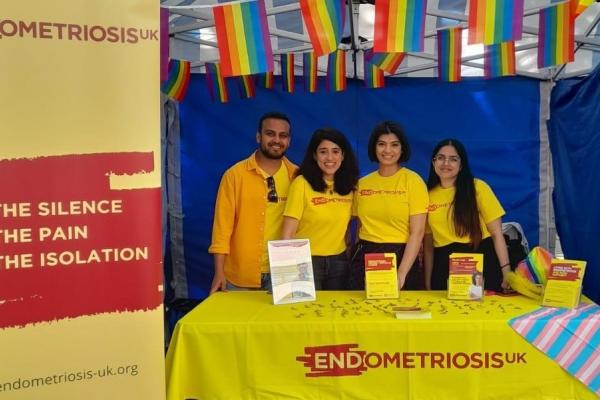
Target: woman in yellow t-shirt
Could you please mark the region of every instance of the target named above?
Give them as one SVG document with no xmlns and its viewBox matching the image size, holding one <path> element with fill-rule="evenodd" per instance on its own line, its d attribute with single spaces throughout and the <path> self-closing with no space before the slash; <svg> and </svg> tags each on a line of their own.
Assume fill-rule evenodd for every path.
<svg viewBox="0 0 600 400">
<path fill-rule="evenodd" d="M 360 290 L 365 288 L 364 278 L 365 274 L 364 257 L 366 253 L 395 253 L 398 267 L 398 288 L 413 289 L 423 289 L 423 275 L 414 267 L 423 237 L 428 205 L 428 195 L 426 185 L 418 174 L 401 165 L 410 158 L 410 147 L 402 128 L 394 122 L 387 121 L 376 125 L 370 137 L 368 147 L 368 154 L 371 161 L 378 163 L 378 170 L 371 173 L 360 179 L 355 196 L 353 214 L 359 219 L 358 242 L 352 258 L 350 277 L 350 288 Z"/>
<path fill-rule="evenodd" d="M 310 240 L 315 284 L 316 290 L 341 290 L 347 288 L 348 272 L 348 264 L 346 254 L 346 234 L 351 217 L 353 194 L 358 178 L 358 170 L 356 158 L 348 141 L 342 133 L 334 129 L 324 128 L 315 131 L 307 148 L 304 159 L 297 172 L 297 176 L 289 187 L 282 231 L 282 239 L 305 238 Z"/>
<path fill-rule="evenodd" d="M 427 186 L 429 190 L 429 211 L 424 246 L 426 289 L 446 290 L 449 273 L 448 261 L 450 253 L 482 253 L 484 257 L 484 287 L 489 290 L 502 291 L 509 288 L 506 277 L 511 268 L 505 240 L 502 233 L 501 218 L 505 213 L 501 205 L 491 189 L 484 181 L 474 178 L 471 172 L 466 151 L 462 143 L 454 139 L 445 139 L 434 147 Z"/>
</svg>

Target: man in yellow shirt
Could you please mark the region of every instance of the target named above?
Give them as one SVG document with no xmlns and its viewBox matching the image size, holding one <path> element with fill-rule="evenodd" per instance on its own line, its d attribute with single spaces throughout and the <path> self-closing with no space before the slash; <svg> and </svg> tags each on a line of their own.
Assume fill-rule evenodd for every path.
<svg viewBox="0 0 600 400">
<path fill-rule="evenodd" d="M 211 245 L 208 252 L 214 255 L 215 273 L 211 287 L 210 294 L 220 290 L 243 288 L 270 289 L 269 268 L 267 250 L 267 241 L 280 238 L 282 224 L 288 189 L 297 167 L 284 156 L 290 141 L 290 121 L 286 115 L 271 111 L 260 118 L 256 138 L 259 147 L 250 157 L 237 163 L 226 171 L 221 180 L 216 201 Z"/>
</svg>

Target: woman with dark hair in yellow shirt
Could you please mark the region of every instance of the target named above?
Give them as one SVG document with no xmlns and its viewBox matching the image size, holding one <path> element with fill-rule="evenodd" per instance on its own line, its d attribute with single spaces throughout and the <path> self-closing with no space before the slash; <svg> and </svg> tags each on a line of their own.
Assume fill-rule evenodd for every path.
<svg viewBox="0 0 600 400">
<path fill-rule="evenodd" d="M 360 179 L 355 196 L 353 214 L 359 219 L 358 240 L 352 259 L 350 277 L 350 288 L 357 290 L 364 289 L 364 254 L 369 253 L 395 253 L 398 267 L 398 288 L 415 289 L 423 289 L 423 280 L 414 267 L 422 241 L 427 212 L 428 202 L 427 189 L 419 174 L 401 165 L 410 158 L 410 147 L 402 128 L 394 122 L 387 121 L 377 125 L 370 136 L 368 150 L 370 160 L 378 163 L 378 170 L 371 173 Z"/>
<path fill-rule="evenodd" d="M 314 132 L 306 151 L 304 159 L 297 172 L 297 176 L 289 187 L 287 203 L 285 208 L 282 232 L 283 239 L 306 238 L 310 240 L 315 284 L 316 290 L 341 290 L 347 288 L 348 268 L 346 253 L 346 234 L 351 216 L 353 194 L 358 178 L 358 169 L 356 159 L 349 142 L 343 134 L 335 129 L 323 128 Z"/>
<path fill-rule="evenodd" d="M 505 240 L 502 233 L 501 218 L 505 213 L 501 205 L 491 189 L 484 181 L 474 178 L 471 172 L 466 151 L 462 143 L 454 139 L 444 139 L 433 150 L 428 182 L 430 204 L 424 246 L 426 289 L 446 290 L 449 273 L 448 261 L 450 253 L 482 253 L 484 257 L 484 287 L 489 290 L 502 291 L 508 288 L 507 274 L 511 269 Z"/>
</svg>

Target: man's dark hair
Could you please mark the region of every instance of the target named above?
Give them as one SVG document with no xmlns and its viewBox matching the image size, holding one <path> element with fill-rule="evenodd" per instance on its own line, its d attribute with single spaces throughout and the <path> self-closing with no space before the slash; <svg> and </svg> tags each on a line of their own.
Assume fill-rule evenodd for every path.
<svg viewBox="0 0 600 400">
<path fill-rule="evenodd" d="M 279 112 L 271 111 L 273 112 L 268 112 L 262 115 L 259 120 L 257 133 L 261 133 L 264 120 L 269 119 L 274 119 L 283 120 L 287 122 L 290 127 L 290 134 L 291 132 L 291 123 L 287 115 L 284 114 Z"/>
</svg>

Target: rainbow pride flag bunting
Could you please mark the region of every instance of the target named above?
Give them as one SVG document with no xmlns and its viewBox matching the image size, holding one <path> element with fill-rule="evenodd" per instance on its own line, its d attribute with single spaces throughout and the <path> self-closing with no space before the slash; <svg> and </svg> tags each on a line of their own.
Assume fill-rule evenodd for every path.
<svg viewBox="0 0 600 400">
<path fill-rule="evenodd" d="M 486 79 L 495 78 L 505 76 L 511 76 L 516 74 L 515 59 L 515 43 L 511 41 L 484 47 L 484 75 Z"/>
<path fill-rule="evenodd" d="M 300 0 L 300 7 L 304 22 L 315 53 L 317 57 L 323 55 L 330 54 L 336 50 L 340 41 L 343 30 L 346 13 L 345 9 L 346 7 L 345 0 Z"/>
<path fill-rule="evenodd" d="M 443 81 L 452 82 L 459 82 L 461 79 L 461 64 L 462 42 L 462 27 L 458 26 L 437 31 L 438 61 L 438 78 Z"/>
<path fill-rule="evenodd" d="M 534 247 L 523 261 L 519 262 L 514 272 L 520 276 L 535 284 L 545 284 L 547 280 L 547 275 L 550 269 L 551 263 L 553 257 L 551 253 L 541 247 Z"/>
<path fill-rule="evenodd" d="M 295 58 L 293 53 L 287 53 L 285 54 L 281 54 L 281 65 L 282 87 L 283 91 L 290 93 L 295 93 L 295 73 L 294 60 Z"/>
<path fill-rule="evenodd" d="M 384 71 L 376 66 L 365 59 L 364 64 L 364 83 L 366 88 L 381 88 L 385 87 Z"/>
<path fill-rule="evenodd" d="M 374 44 L 373 50 L 378 53 L 422 52 L 424 48 L 424 39 L 425 17 L 427 6 L 427 0 L 377 0 L 375 4 L 375 21 Z"/>
<path fill-rule="evenodd" d="M 170 59 L 168 66 L 168 79 L 161 84 L 161 91 L 171 98 L 177 101 L 182 101 L 186 94 L 188 88 L 190 77 L 191 66 L 190 61 Z"/>
<path fill-rule="evenodd" d="M 591 4 L 595 2 L 595 0 L 568 0 L 570 1 L 571 9 L 571 15 L 575 18 L 585 11 Z M 564 1 L 566 0 L 552 0 L 552 3 L 559 3 Z"/>
<path fill-rule="evenodd" d="M 318 58 L 314 52 L 303 53 L 303 68 L 304 88 L 305 92 L 310 93 L 314 93 L 317 91 L 318 73 L 317 75 Z"/>
<path fill-rule="evenodd" d="M 224 77 L 255 74 L 269 71 L 273 71 L 273 59 L 264 3 L 262 0 L 252 0 L 244 2 L 214 6 L 213 11 L 222 71 Z"/>
<path fill-rule="evenodd" d="M 222 74 L 221 67 L 219 63 L 206 63 L 206 79 L 208 88 L 211 98 L 213 102 L 217 100 L 222 103 L 226 103 L 229 101 L 229 97 L 228 90 L 224 76 Z"/>
<path fill-rule="evenodd" d="M 245 99 L 254 98 L 256 93 L 255 84 L 255 75 L 245 75 L 238 77 L 238 86 L 239 90 L 240 98 Z"/>
<path fill-rule="evenodd" d="M 346 55 L 344 50 L 338 50 L 328 56 L 327 81 L 327 87 L 329 91 L 344 91 L 346 88 Z"/>
<path fill-rule="evenodd" d="M 574 20 L 571 16 L 571 11 L 570 4 L 566 2 L 549 7 L 540 10 L 539 15 L 538 61 L 538 68 L 543 68 L 556 65 L 568 63 L 574 60 Z"/>
<path fill-rule="evenodd" d="M 468 43 L 471 44 L 482 43 L 488 45 L 499 43 L 505 41 L 514 41 L 522 39 L 522 32 L 524 8 L 524 0 L 469 0 L 469 7 L 468 28 L 469 32 Z"/>
<path fill-rule="evenodd" d="M 266 89 L 273 89 L 274 87 L 274 73 L 272 72 L 265 72 L 267 73 L 258 74 L 258 79 L 261 87 L 263 87 Z"/>
<path fill-rule="evenodd" d="M 376 65 L 380 69 L 390 74 L 394 74 L 402 62 L 405 57 L 405 53 L 372 53 L 370 64 Z"/>
</svg>

